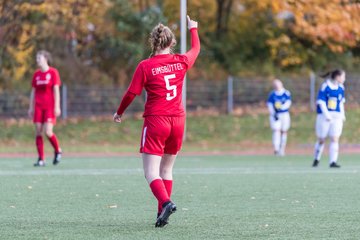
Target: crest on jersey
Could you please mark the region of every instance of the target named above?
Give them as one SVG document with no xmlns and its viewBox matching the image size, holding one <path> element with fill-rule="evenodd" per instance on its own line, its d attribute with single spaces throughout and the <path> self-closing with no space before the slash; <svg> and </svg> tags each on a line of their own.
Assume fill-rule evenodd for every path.
<svg viewBox="0 0 360 240">
<path fill-rule="evenodd" d="M 51 76 L 50 73 L 47 73 L 45 78 L 47 79 L 45 80 L 50 80 Z"/>
</svg>

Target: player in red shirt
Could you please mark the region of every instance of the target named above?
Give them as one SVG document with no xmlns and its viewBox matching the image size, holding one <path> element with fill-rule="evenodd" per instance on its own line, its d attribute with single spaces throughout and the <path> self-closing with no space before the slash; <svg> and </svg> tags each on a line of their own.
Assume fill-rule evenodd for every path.
<svg viewBox="0 0 360 240">
<path fill-rule="evenodd" d="M 176 211 L 176 206 L 170 199 L 172 188 L 173 179 L 172 172 L 174 163 L 177 155 L 182 145 L 185 121 L 185 113 L 182 101 L 183 82 L 187 70 L 192 67 L 200 51 L 200 43 L 197 30 L 198 23 L 192 20 L 188 16 L 188 25 L 191 35 L 191 49 L 185 54 L 172 54 L 172 49 L 176 43 L 175 37 L 169 28 L 161 24 L 157 25 L 152 31 L 149 39 L 151 44 L 152 52 L 150 58 L 142 61 L 137 67 L 130 85 L 117 111 L 114 115 L 114 122 L 121 123 L 123 113 L 136 96 L 141 94 L 143 88 L 145 88 L 147 95 L 147 100 L 145 106 L 143 131 L 142 132 L 140 152 L 142 153 L 144 173 L 147 181 L 154 195 L 158 201 L 158 216 L 156 222 L 155 227 L 163 227 L 168 223 L 168 219 L 171 214 Z"/>
<path fill-rule="evenodd" d="M 32 89 L 30 99 L 30 104 L 28 112 L 30 118 L 32 118 L 36 128 L 36 143 L 38 154 L 38 160 L 33 166 L 45 166 L 43 139 L 42 135 L 44 131 L 54 149 L 55 155 L 53 160 L 53 164 L 56 165 L 60 162 L 61 156 L 61 149 L 59 146 L 58 140 L 56 136 L 53 132 L 53 127 L 56 123 L 56 117 L 60 116 L 61 112 L 60 105 L 60 94 L 59 89 L 61 82 L 57 69 L 49 66 L 49 62 L 52 56 L 47 51 L 41 50 L 36 54 L 36 61 L 39 68 L 33 75 L 32 84 Z"/>
</svg>

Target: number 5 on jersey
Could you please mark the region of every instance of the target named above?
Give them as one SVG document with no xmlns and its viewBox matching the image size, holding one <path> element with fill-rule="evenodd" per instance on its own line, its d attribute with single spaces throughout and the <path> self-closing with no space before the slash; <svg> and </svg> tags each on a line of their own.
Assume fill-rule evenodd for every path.
<svg viewBox="0 0 360 240">
<path fill-rule="evenodd" d="M 166 89 L 170 91 L 172 91 L 172 93 L 167 93 L 166 95 L 166 99 L 167 101 L 171 101 L 173 99 L 177 96 L 177 86 L 175 85 L 170 85 L 170 81 L 168 80 L 173 79 L 176 77 L 175 74 L 170 74 L 172 75 L 168 75 L 164 76 L 164 78 L 166 85 Z"/>
</svg>

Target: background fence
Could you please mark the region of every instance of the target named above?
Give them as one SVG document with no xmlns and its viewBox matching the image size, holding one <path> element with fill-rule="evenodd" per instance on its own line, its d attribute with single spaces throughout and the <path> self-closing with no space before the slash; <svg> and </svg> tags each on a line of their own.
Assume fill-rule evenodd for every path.
<svg viewBox="0 0 360 240">
<path fill-rule="evenodd" d="M 195 111 L 201 109 L 214 109 L 223 113 L 231 113 L 234 109 L 244 105 L 259 104 L 264 103 L 267 99 L 268 95 L 272 88 L 271 81 L 259 78 L 249 79 L 245 79 L 229 77 L 227 80 L 217 81 L 187 81 L 187 111 Z M 76 86 L 64 85 L 61 90 L 63 118 L 74 116 L 88 116 L 111 115 L 117 108 L 125 89 L 109 87 L 81 86 Z M 306 105 L 310 108 L 314 106 L 316 94 L 322 80 L 309 77 L 302 79 L 282 79 L 286 88 L 291 91 L 294 105 Z M 29 92 L 11 91 L 0 92 L 0 117 L 6 118 L 15 117 L 26 117 L 29 104 Z M 347 103 L 360 103 L 360 76 L 349 75 L 345 84 Z M 142 112 L 145 101 L 145 94 L 136 98 L 127 111 L 127 113 Z"/>
</svg>

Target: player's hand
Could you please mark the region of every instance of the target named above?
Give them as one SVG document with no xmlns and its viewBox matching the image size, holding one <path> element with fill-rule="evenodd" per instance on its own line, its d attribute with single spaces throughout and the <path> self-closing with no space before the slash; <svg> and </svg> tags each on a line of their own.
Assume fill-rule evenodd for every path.
<svg viewBox="0 0 360 240">
<path fill-rule="evenodd" d="M 61 114 L 61 109 L 59 108 L 55 108 L 54 112 L 56 117 L 59 117 Z"/>
<path fill-rule="evenodd" d="M 123 122 L 122 121 L 121 117 L 123 116 L 121 115 L 119 115 L 116 113 L 115 112 L 113 118 L 114 122 L 119 123 Z"/>
<path fill-rule="evenodd" d="M 275 112 L 274 116 L 273 116 L 275 121 L 278 121 L 279 119 L 277 112 L 276 114 Z"/>
<path fill-rule="evenodd" d="M 29 108 L 28 112 L 28 116 L 29 118 L 33 118 L 33 115 L 34 113 L 33 109 Z"/>
<path fill-rule="evenodd" d="M 195 21 L 190 19 L 190 18 L 187 14 L 187 22 L 188 28 L 189 30 L 193 28 L 198 28 L 198 22 Z"/>
</svg>

